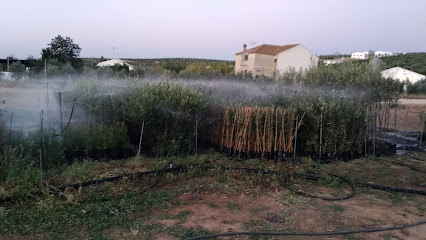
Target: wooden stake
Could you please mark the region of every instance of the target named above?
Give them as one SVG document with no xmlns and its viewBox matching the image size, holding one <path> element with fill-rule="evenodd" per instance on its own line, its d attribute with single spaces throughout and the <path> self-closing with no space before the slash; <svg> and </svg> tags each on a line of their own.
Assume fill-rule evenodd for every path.
<svg viewBox="0 0 426 240">
<path fill-rule="evenodd" d="M 140 156 L 141 150 L 141 146 L 143 137 L 144 125 L 144 120 L 141 127 L 140 138 L 139 144 L 138 151 L 137 155 Z"/>
</svg>

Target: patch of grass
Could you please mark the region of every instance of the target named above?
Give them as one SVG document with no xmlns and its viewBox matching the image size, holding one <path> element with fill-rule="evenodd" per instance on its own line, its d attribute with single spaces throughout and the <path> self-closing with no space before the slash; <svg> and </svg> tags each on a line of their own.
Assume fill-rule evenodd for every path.
<svg viewBox="0 0 426 240">
<path fill-rule="evenodd" d="M 218 208 L 218 205 L 211 201 L 208 201 L 204 203 L 206 205 L 210 207 L 211 208 Z"/>
<path fill-rule="evenodd" d="M 262 211 L 268 210 L 271 208 L 267 206 L 259 206 L 259 207 L 249 210 L 254 213 L 258 213 Z"/>
<path fill-rule="evenodd" d="M 180 219 L 179 220 L 178 224 L 182 224 L 185 223 L 188 217 L 188 216 L 192 214 L 192 211 L 190 211 L 186 210 L 188 211 L 183 211 L 178 213 L 174 218 L 176 219 Z"/>
<path fill-rule="evenodd" d="M 243 206 L 237 203 L 233 202 L 227 202 L 227 208 L 232 211 L 241 211 L 243 208 Z"/>
<path fill-rule="evenodd" d="M 58 199 L 54 199 L 54 204 L 39 206 L 29 205 L 16 209 L 11 209 L 0 215 L 0 236 L 6 236 L 10 234 L 31 235 L 38 233 L 46 233 L 50 239 L 76 238 L 80 238 L 79 233 L 84 232 L 90 238 L 100 239 L 105 237 L 103 231 L 109 229 L 116 228 L 129 229 L 134 221 L 128 216 L 134 213 L 141 213 L 148 214 L 153 209 L 160 208 L 177 203 L 174 191 L 170 190 L 149 193 L 144 195 L 136 193 L 128 193 L 116 196 L 107 194 L 103 189 L 88 188 L 90 189 L 80 201 L 79 205 L 73 205 L 67 204 Z"/>
<path fill-rule="evenodd" d="M 243 228 L 248 231 L 270 231 L 274 228 L 273 224 L 271 224 L 263 220 L 249 220 L 243 224 Z"/>
<path fill-rule="evenodd" d="M 181 226 L 181 225 L 178 224 L 172 227 L 169 227 L 165 229 L 165 233 L 166 233 L 175 237 L 179 239 L 185 239 L 191 237 L 216 233 L 205 229 L 201 227 L 191 228 L 186 228 Z"/>
<path fill-rule="evenodd" d="M 358 237 L 352 234 L 347 234 L 349 235 L 343 235 L 342 239 L 343 238 L 345 240 L 363 240 L 366 238 Z"/>
<path fill-rule="evenodd" d="M 320 181 L 320 183 L 329 187 L 333 188 L 337 188 L 339 185 L 339 179 L 335 177 L 331 176 L 327 176 L 325 179 Z"/>
<path fill-rule="evenodd" d="M 342 206 L 335 204 L 331 205 L 328 207 L 333 211 L 331 212 L 339 214 L 341 213 L 345 210 L 344 209 Z"/>
<path fill-rule="evenodd" d="M 415 205 L 418 210 L 422 213 L 425 213 L 426 211 L 426 201 L 420 201 L 416 202 L 416 205 Z"/>
<path fill-rule="evenodd" d="M 397 236 L 390 233 L 385 233 L 387 234 L 378 235 L 381 237 L 386 240 L 396 239 L 399 240 L 403 240 L 403 239 Z"/>
</svg>

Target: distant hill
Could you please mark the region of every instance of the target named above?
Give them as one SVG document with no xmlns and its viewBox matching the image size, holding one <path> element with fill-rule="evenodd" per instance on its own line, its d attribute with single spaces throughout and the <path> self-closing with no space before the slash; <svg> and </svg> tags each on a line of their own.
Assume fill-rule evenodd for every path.
<svg viewBox="0 0 426 240">
<path fill-rule="evenodd" d="M 386 69 L 394 67 L 401 67 L 421 74 L 426 75 L 426 53 L 422 52 L 423 53 L 414 53 L 398 54 L 393 56 L 387 57 L 382 58 L 383 62 L 383 67 Z"/>
</svg>

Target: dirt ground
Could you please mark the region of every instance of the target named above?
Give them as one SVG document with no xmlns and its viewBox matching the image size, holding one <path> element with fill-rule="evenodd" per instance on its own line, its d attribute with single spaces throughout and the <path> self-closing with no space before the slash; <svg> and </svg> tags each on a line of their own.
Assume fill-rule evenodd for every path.
<svg viewBox="0 0 426 240">
<path fill-rule="evenodd" d="M 390 109 L 389 122 L 389 128 L 401 131 L 421 131 L 422 127 L 421 120 L 421 113 L 424 112 L 426 113 L 426 99 L 399 99 L 399 107 L 395 109 Z M 396 118 L 394 117 L 396 113 Z M 426 114 L 425 117 L 426 119 Z"/>
<path fill-rule="evenodd" d="M 332 202 L 308 199 L 304 197 L 292 196 L 285 197 L 287 193 L 279 192 L 268 193 L 261 196 L 251 196 L 243 194 L 228 194 L 220 193 L 205 192 L 201 193 L 186 193 L 178 197 L 185 202 L 183 206 L 165 210 L 157 215 L 168 214 L 175 216 L 182 212 L 192 212 L 182 226 L 188 228 L 202 227 L 211 231 L 228 232 L 246 231 L 248 226 L 254 231 L 261 231 L 267 229 L 279 231 L 321 232 L 328 231 L 371 228 L 401 224 L 406 224 L 418 221 L 424 220 L 424 214 L 419 212 L 412 202 L 406 202 L 401 206 L 397 206 L 369 194 L 360 195 L 346 201 Z M 413 239 L 426 239 L 426 226 L 424 225 L 404 230 L 363 234 L 355 234 L 350 238 L 346 236 L 318 237 L 284 237 L 280 239 Z M 177 220 L 158 220 L 158 222 L 169 227 L 177 224 Z M 240 209 L 229 209 L 229 202 L 240 205 Z M 156 239 L 177 239 L 163 234 Z M 227 239 L 247 239 L 247 237 L 233 237 Z M 208 204 L 214 202 L 213 206 Z"/>
</svg>

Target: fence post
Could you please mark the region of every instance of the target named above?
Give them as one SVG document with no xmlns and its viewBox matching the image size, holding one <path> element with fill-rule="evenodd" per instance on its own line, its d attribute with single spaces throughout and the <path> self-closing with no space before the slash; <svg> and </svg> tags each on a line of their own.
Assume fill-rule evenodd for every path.
<svg viewBox="0 0 426 240">
<path fill-rule="evenodd" d="M 424 112 L 422 112 L 422 126 L 420 134 L 419 147 L 420 149 L 422 146 L 422 140 L 424 128 Z"/>
<path fill-rule="evenodd" d="M 40 152 L 40 191 L 42 191 L 43 173 L 43 168 L 42 170 L 43 163 L 42 165 L 44 149 L 44 144 L 43 127 L 43 109 L 40 114 L 40 131 L 41 135 Z"/>
<path fill-rule="evenodd" d="M 141 148 L 142 139 L 143 135 L 144 127 L 144 120 L 141 127 L 141 129 L 140 138 L 138 151 L 137 155 L 140 156 Z"/>
<path fill-rule="evenodd" d="M 297 138 L 298 122 L 298 116 L 296 116 L 296 123 L 295 127 L 296 125 L 295 132 L 295 137 L 294 146 L 293 159 L 297 158 L 296 157 L 296 152 L 297 142 Z"/>
<path fill-rule="evenodd" d="M 323 128 L 322 130 L 323 124 L 323 115 L 321 111 L 320 120 L 320 140 L 319 138 L 320 144 L 319 153 L 319 157 L 321 160 L 322 148 L 322 134 Z"/>
</svg>

